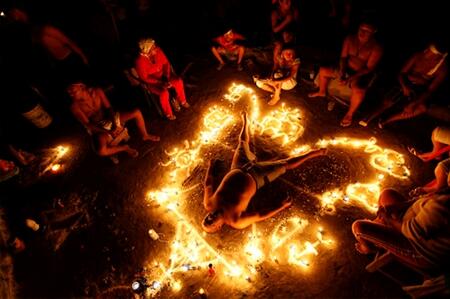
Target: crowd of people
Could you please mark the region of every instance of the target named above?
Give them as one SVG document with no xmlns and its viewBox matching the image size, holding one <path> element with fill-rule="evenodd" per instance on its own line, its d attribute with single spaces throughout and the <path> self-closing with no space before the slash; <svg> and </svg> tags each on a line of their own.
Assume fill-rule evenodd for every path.
<svg viewBox="0 0 450 299">
<path fill-rule="evenodd" d="M 158 142 L 161 137 L 149 133 L 148 118 L 138 109 L 118 112 L 114 110 L 104 89 L 94 83 L 95 72 L 84 50 L 61 30 L 51 25 L 34 22 L 25 8 L 12 6 L 2 12 L 2 18 L 6 18 L 9 26 L 25 26 L 28 38 L 46 52 L 56 72 L 55 88 L 70 99 L 66 108 L 92 138 L 96 154 L 103 156 L 113 156 L 122 152 L 136 158 L 138 151 L 123 142 L 125 126 L 129 120 L 133 121 L 143 141 Z M 367 254 L 383 247 L 404 261 L 421 268 L 442 268 L 442 262 L 450 253 L 449 201 L 450 163 L 447 158 L 436 166 L 434 181 L 412 190 L 407 198 L 392 189 L 384 190 L 379 199 L 379 210 L 375 220 L 356 220 L 352 228 L 357 241 L 356 248 L 360 253 Z M 263 213 L 250 213 L 246 209 L 257 190 L 286 172 L 301 165 L 307 159 L 326 154 L 322 149 L 300 156 L 273 162 L 259 162 L 249 148 L 248 123 L 244 112 L 243 126 L 230 170 L 221 182 L 217 190 L 213 189 L 212 161 L 209 166 L 204 184 L 204 207 L 208 213 L 201 225 L 206 232 L 217 232 L 224 224 L 240 229 L 267 218 L 290 206 L 290 201 L 284 201 L 279 208 Z M 339 123 L 344 128 L 352 125 L 359 109 L 365 102 L 375 83 L 382 74 L 380 65 L 387 50 L 376 38 L 378 27 L 375 21 L 366 18 L 360 21 L 356 34 L 349 34 L 343 39 L 339 60 L 332 65 L 321 65 L 315 77 L 316 91 L 309 93 L 307 98 L 326 98 L 337 89 L 339 97 L 346 96 L 349 103 L 348 110 Z M 443 97 L 439 92 L 448 74 L 447 45 L 438 38 L 434 38 L 421 50 L 408 57 L 403 57 L 404 65 L 399 71 L 397 84 L 390 89 L 370 115 L 358 122 L 363 127 L 377 119 L 379 128 L 400 120 L 410 119 L 426 113 L 429 106 L 436 97 Z M 268 105 L 276 105 L 282 97 L 282 92 L 292 90 L 299 85 L 302 64 L 298 51 L 300 15 L 299 8 L 290 0 L 271 0 L 273 8 L 268 21 L 271 27 L 272 49 L 270 56 L 271 71 L 269 75 L 249 74 L 256 86 L 271 94 Z M 133 64 L 140 83 L 151 96 L 155 96 L 165 119 L 175 121 L 175 112 L 196 103 L 186 95 L 185 84 L 158 43 L 153 37 L 141 36 L 135 42 L 138 51 Z M 233 64 L 238 72 L 246 72 L 244 62 L 248 50 L 246 37 L 231 26 L 210 40 L 211 62 L 217 62 L 217 71 L 221 71 L 229 64 Z M 450 149 L 450 128 L 438 127 L 432 133 L 433 150 L 428 153 L 419 153 L 412 147 L 410 152 L 426 162 L 442 158 Z M 36 157 L 2 139 L 10 153 L 24 166 L 32 162 Z M 5 180 L 18 173 L 18 169 L 12 161 L 0 160 L 0 179 Z M 351 1 L 344 1 L 340 23 L 344 31 L 348 29 Z M 9 245 L 18 250 L 23 247 L 19 240 L 13 238 Z M 336 14 L 335 7 L 337 1 L 330 1 L 331 14 Z M 19 74 L 18 81 L 26 82 Z"/>
</svg>

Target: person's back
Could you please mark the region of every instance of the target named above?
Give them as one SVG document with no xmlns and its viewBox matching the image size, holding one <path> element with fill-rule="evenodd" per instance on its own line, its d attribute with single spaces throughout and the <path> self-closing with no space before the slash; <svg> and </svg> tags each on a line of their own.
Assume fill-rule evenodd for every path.
<svg viewBox="0 0 450 299">
<path fill-rule="evenodd" d="M 433 193 L 420 198 L 408 209 L 403 217 L 402 232 L 413 245 L 416 250 L 421 254 L 432 264 L 438 267 L 443 267 L 442 263 L 450 254 L 450 194 L 441 194 Z"/>
<path fill-rule="evenodd" d="M 103 120 L 104 116 L 103 106 L 102 99 L 99 93 L 104 92 L 100 89 L 92 88 L 86 88 L 75 95 L 76 100 L 72 102 L 71 109 L 74 112 L 80 112 L 84 114 L 90 121 L 97 122 Z"/>
</svg>

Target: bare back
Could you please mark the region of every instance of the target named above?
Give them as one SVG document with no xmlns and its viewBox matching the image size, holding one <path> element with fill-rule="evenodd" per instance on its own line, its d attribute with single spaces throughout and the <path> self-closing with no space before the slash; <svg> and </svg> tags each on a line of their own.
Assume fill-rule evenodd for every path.
<svg viewBox="0 0 450 299">
<path fill-rule="evenodd" d="M 216 191 L 211 199 L 213 201 L 213 205 L 219 208 L 223 209 L 226 223 L 228 219 L 232 220 L 232 218 L 238 218 L 242 212 L 244 212 L 247 208 L 251 199 L 256 192 L 256 184 L 253 178 L 248 174 L 239 169 L 233 169 L 226 174 Z"/>
<path fill-rule="evenodd" d="M 104 106 L 102 98 L 102 91 L 97 89 L 93 89 L 84 93 L 83 96 L 76 100 L 72 105 L 72 110 L 82 114 L 90 121 L 96 122 L 102 120 L 104 116 L 103 113 L 103 108 L 108 108 Z"/>
</svg>

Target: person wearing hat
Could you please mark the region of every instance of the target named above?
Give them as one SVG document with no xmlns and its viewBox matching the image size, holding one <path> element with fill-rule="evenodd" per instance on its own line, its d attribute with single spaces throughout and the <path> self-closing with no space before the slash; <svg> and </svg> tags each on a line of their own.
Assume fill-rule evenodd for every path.
<svg viewBox="0 0 450 299">
<path fill-rule="evenodd" d="M 245 47 L 236 43 L 236 41 L 245 39 L 243 36 L 235 32 L 231 29 L 222 35 L 215 38 L 212 40 L 218 45 L 212 47 L 211 50 L 213 54 L 219 63 L 217 70 L 221 70 L 225 64 L 224 58 L 227 58 L 229 60 L 236 60 L 237 56 L 237 68 L 240 72 L 243 69 L 241 63 L 244 56 L 245 51 Z"/>
<path fill-rule="evenodd" d="M 170 120 L 175 120 L 176 118 L 171 107 L 169 89 L 172 88 L 175 90 L 177 96 L 177 100 L 185 109 L 190 107 L 186 99 L 183 82 L 181 78 L 175 75 L 172 69 L 171 65 L 163 51 L 158 47 L 153 39 L 149 38 L 144 38 L 139 41 L 140 54 L 135 62 L 136 70 L 141 80 L 145 81 L 150 92 L 159 96 L 162 109 L 166 117 Z"/>
</svg>

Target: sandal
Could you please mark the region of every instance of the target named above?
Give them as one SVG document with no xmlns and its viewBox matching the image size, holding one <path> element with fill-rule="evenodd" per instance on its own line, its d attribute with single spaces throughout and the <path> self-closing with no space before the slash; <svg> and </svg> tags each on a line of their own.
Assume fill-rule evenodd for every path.
<svg viewBox="0 0 450 299">
<path fill-rule="evenodd" d="M 343 127 L 349 127 L 352 123 L 352 118 L 346 117 L 345 117 L 341 120 L 340 125 Z"/>
</svg>

